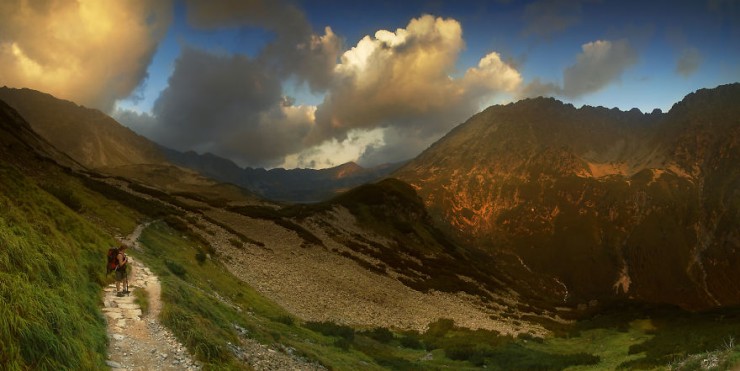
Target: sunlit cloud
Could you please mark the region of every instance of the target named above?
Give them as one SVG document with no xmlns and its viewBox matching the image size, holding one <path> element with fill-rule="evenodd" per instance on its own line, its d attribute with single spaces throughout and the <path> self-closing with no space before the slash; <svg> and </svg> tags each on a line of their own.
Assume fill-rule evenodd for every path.
<svg viewBox="0 0 740 371">
<path fill-rule="evenodd" d="M 15 87 L 26 87 L 47 92 L 53 95 L 105 111 L 110 111 L 116 100 L 129 96 L 146 76 L 146 70 L 159 42 L 170 24 L 172 15 L 172 6 L 170 0 L 144 1 L 49 0 L 45 1 L 10 0 L 0 3 L 0 12 L 3 16 L 0 25 L 0 85 Z"/>
<path fill-rule="evenodd" d="M 318 107 L 315 126 L 307 139 L 307 144 L 317 144 L 330 139 L 345 140 L 347 132 L 354 129 L 393 128 L 407 128 L 420 136 L 425 144 L 437 139 L 452 127 L 480 109 L 480 103 L 494 94 L 514 91 L 521 84 L 521 76 L 515 68 L 504 62 L 497 53 L 491 53 L 483 57 L 477 67 L 469 68 L 462 78 L 453 78 L 458 57 L 465 44 L 462 35 L 462 27 L 457 20 L 425 15 L 410 21 L 406 28 L 400 28 L 393 32 L 385 30 L 378 31 L 372 36 L 365 36 L 353 47 L 344 53 L 335 69 L 334 81 L 323 103 Z M 388 141 L 380 150 L 392 150 Z M 414 153 L 424 148 L 413 148 Z"/>
</svg>

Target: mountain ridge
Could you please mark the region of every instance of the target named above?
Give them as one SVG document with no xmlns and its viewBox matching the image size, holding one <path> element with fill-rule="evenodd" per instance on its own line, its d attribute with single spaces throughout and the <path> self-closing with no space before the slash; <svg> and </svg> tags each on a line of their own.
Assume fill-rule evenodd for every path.
<svg viewBox="0 0 740 371">
<path fill-rule="evenodd" d="M 181 152 L 163 147 L 136 133 L 100 111 L 80 106 L 70 101 L 59 99 L 49 94 L 25 88 L 20 89 L 1 87 L 0 98 L 19 112 L 37 133 L 83 166 L 116 175 L 120 173 L 131 174 L 129 167 L 140 164 L 142 172 L 149 171 L 155 166 L 172 170 L 175 166 L 195 171 L 206 177 L 244 188 L 262 197 L 283 202 L 318 202 L 355 186 L 381 179 L 402 164 L 388 164 L 366 169 L 356 164 L 343 164 L 333 168 L 321 170 L 305 169 L 242 169 L 232 161 L 209 153 L 201 155 L 191 152 Z M 183 177 L 191 177 L 184 170 Z"/>
<path fill-rule="evenodd" d="M 738 214 L 740 179 L 738 167 L 739 110 L 734 102 L 740 100 L 740 83 L 691 93 L 666 113 L 643 114 L 636 110 L 624 112 L 614 109 L 583 107 L 579 109 L 550 98 L 538 98 L 486 109 L 459 126 L 393 175 L 413 185 L 437 222 L 462 243 L 486 249 L 500 269 L 535 295 L 547 295 L 553 303 L 615 300 L 620 297 L 678 305 L 695 310 L 740 303 L 734 292 L 737 279 L 728 266 L 716 261 L 737 262 L 737 255 L 731 252 L 740 245 L 737 229 L 730 227 L 740 221 Z M 544 289 L 536 289 L 538 275 L 550 282 Z"/>
</svg>

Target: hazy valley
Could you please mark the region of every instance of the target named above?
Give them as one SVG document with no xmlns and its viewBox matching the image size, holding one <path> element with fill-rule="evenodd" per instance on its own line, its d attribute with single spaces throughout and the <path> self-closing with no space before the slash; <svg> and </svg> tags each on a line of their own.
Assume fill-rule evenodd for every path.
<svg viewBox="0 0 740 371">
<path fill-rule="evenodd" d="M 98 368 L 104 365 L 107 341 L 98 293 L 111 281 L 102 270 L 105 250 L 144 222 L 143 248 L 131 253 L 162 279 L 162 321 L 206 368 L 282 369 L 279 365 L 260 364 L 244 353 L 250 340 L 287 356 L 306 369 L 567 369 L 664 368 L 677 360 L 704 361 L 691 355 L 713 350 L 727 370 L 739 364 L 740 350 L 730 343 L 740 332 L 740 167 L 740 85 L 734 84 L 694 92 L 665 113 L 624 112 L 600 107 L 575 108 L 552 99 L 538 98 L 489 108 L 467 120 L 410 162 L 366 170 L 352 163 L 321 171 L 244 169 L 216 156 L 169 151 L 124 127 L 102 113 L 28 89 L 0 89 L 0 179 L 2 296 L 1 363 L 14 368 Z M 50 318 L 41 314 L 54 306 Z"/>
</svg>

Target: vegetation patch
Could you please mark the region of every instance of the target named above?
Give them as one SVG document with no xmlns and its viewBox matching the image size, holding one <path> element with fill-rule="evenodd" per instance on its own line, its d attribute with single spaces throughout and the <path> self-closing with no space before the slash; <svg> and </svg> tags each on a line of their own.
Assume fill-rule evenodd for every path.
<svg viewBox="0 0 740 371">
<path fill-rule="evenodd" d="M 134 296 L 135 303 L 139 305 L 141 309 L 143 315 L 147 315 L 149 312 L 149 295 L 145 288 L 137 287 L 132 292 Z"/>
</svg>

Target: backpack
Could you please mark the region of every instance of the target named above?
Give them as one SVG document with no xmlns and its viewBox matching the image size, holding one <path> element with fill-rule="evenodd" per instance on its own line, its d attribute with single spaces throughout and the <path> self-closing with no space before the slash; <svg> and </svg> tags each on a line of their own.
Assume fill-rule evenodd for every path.
<svg viewBox="0 0 740 371">
<path fill-rule="evenodd" d="M 108 274 L 113 271 L 115 271 L 118 267 L 118 261 L 117 257 L 119 253 L 119 248 L 115 247 L 108 249 L 107 257 L 106 274 Z"/>
</svg>

